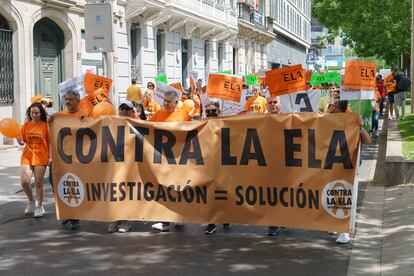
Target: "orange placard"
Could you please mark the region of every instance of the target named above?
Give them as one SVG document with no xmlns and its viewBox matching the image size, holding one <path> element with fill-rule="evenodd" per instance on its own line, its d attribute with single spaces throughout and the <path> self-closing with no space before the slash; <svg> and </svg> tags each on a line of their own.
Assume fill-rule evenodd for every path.
<svg viewBox="0 0 414 276">
<path fill-rule="evenodd" d="M 112 79 L 97 75 L 89 72 L 85 74 L 84 81 L 84 86 L 86 94 L 88 94 L 92 93 L 98 89 L 99 88 L 101 88 L 109 92 L 111 87 L 112 81 Z"/>
<path fill-rule="evenodd" d="M 80 109 L 82 110 L 89 115 L 91 115 L 93 110 L 94 106 L 100 103 L 101 102 L 108 102 L 112 104 L 108 96 L 108 91 L 104 90 L 103 88 L 99 88 L 93 92 L 86 95 L 80 102 Z"/>
<path fill-rule="evenodd" d="M 306 90 L 306 79 L 304 70 L 302 69 L 302 65 L 298 64 L 298 65 L 291 66 L 272 70 L 273 71 L 267 71 L 266 74 L 265 83 L 269 88 L 271 96 L 276 96 L 293 93 L 299 91 Z"/>
<path fill-rule="evenodd" d="M 346 61 L 345 69 L 344 84 L 344 89 L 365 90 L 375 90 L 376 68 L 376 63 L 372 62 L 356 61 Z"/>
<path fill-rule="evenodd" d="M 233 101 L 234 102 L 240 102 L 241 94 L 242 93 L 243 79 L 229 75 L 215 74 L 210 74 L 208 78 L 207 92 L 208 98 L 216 98 Z"/>
<path fill-rule="evenodd" d="M 179 82 L 175 82 L 177 83 L 172 83 L 168 85 L 172 87 L 173 87 L 181 91 L 183 91 L 183 88 L 181 83 Z"/>
</svg>

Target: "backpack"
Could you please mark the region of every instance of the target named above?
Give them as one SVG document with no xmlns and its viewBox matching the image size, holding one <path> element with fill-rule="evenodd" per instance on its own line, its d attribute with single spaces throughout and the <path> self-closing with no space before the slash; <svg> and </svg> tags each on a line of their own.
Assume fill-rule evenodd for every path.
<svg viewBox="0 0 414 276">
<path fill-rule="evenodd" d="M 403 74 L 402 74 L 401 78 L 398 82 L 396 88 L 396 92 L 408 91 L 410 87 L 410 80 L 408 76 Z"/>
</svg>

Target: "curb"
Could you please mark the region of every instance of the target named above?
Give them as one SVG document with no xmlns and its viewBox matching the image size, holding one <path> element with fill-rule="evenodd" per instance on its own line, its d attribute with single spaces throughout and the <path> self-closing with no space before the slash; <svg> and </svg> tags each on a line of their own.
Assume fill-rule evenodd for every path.
<svg viewBox="0 0 414 276">
<path fill-rule="evenodd" d="M 402 139 L 399 131 L 397 126 L 399 122 L 393 121 L 385 120 L 384 125 L 386 124 L 387 130 L 387 141 L 385 165 L 386 185 L 387 187 L 394 186 L 400 184 L 414 183 L 414 160 L 406 160 L 403 155 L 402 148 Z"/>
</svg>

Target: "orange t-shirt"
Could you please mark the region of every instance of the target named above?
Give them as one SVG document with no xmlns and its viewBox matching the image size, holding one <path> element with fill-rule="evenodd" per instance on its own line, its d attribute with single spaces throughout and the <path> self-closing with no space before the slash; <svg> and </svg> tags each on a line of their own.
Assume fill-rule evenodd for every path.
<svg viewBox="0 0 414 276">
<path fill-rule="evenodd" d="M 49 151 L 50 136 L 47 122 L 42 121 L 34 124 L 31 120 L 24 123 L 24 124 L 21 130 L 21 136 L 22 140 L 26 143 L 23 153 L 21 157 L 21 164 L 29 165 L 34 166 L 47 166 L 49 163 L 50 152 Z"/>
<path fill-rule="evenodd" d="M 194 111 L 192 115 L 192 117 L 200 116 L 201 114 L 201 101 L 199 96 L 195 94 L 194 96 L 194 100 L 193 100 L 195 104 L 193 105 L 195 106 Z M 196 104 L 197 102 L 198 106 Z"/>
<path fill-rule="evenodd" d="M 267 102 L 265 98 L 260 96 L 254 97 L 256 96 L 252 96 L 246 101 L 245 105 L 244 110 L 249 110 L 253 112 L 264 113 L 267 111 L 267 107 L 266 106 Z"/>
<path fill-rule="evenodd" d="M 396 88 L 396 81 L 394 79 L 394 74 L 393 76 L 391 72 L 390 74 L 385 77 L 384 79 L 384 83 L 386 87 L 386 90 L 387 94 L 390 93 L 394 93 Z M 390 82 L 389 84 L 387 83 Z"/>
<path fill-rule="evenodd" d="M 161 109 L 159 104 L 157 102 L 150 100 L 152 101 L 143 101 L 142 103 L 144 110 L 148 112 L 155 113 Z"/>
<path fill-rule="evenodd" d="M 85 112 L 83 110 L 79 109 L 75 112 L 70 112 L 66 109 L 64 110 L 59 112 L 58 114 L 63 115 L 70 116 L 74 116 L 81 117 L 83 116 L 88 117 L 89 115 Z"/>
<path fill-rule="evenodd" d="M 191 119 L 188 114 L 188 113 L 180 109 L 177 110 L 171 113 L 165 110 L 166 109 L 162 109 L 158 111 L 151 117 L 150 121 L 159 122 L 174 122 L 187 121 L 191 121 Z"/>
</svg>

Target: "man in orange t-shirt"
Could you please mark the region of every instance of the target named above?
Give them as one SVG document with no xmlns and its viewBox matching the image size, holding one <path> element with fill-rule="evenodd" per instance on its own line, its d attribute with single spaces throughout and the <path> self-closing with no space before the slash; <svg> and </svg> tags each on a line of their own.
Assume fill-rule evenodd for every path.
<svg viewBox="0 0 414 276">
<path fill-rule="evenodd" d="M 172 91 L 167 91 L 164 95 L 164 102 L 163 100 L 164 105 L 163 109 L 160 110 L 155 113 L 150 120 L 156 122 L 173 122 L 192 121 L 188 113 L 178 108 L 179 97 L 176 92 Z M 158 230 L 162 232 L 168 232 L 170 229 L 170 222 L 159 222 L 152 225 L 152 229 Z"/>
<path fill-rule="evenodd" d="M 169 91 L 164 94 L 164 108 L 159 110 L 154 114 L 150 120 L 150 121 L 159 122 L 173 122 L 186 121 L 190 121 L 191 119 L 187 112 L 184 111 L 180 109 L 178 109 L 178 101 L 179 103 L 178 95 L 173 91 Z"/>
<path fill-rule="evenodd" d="M 254 86 L 253 89 L 253 96 L 251 97 L 247 100 L 245 105 L 244 108 L 245 111 L 249 110 L 253 112 L 260 113 L 265 113 L 267 110 L 267 105 L 266 107 L 267 102 L 265 98 L 259 95 L 259 88 L 258 86 Z"/>
<path fill-rule="evenodd" d="M 60 115 L 70 116 L 74 116 L 82 118 L 84 117 L 88 117 L 88 114 L 81 110 L 79 105 L 80 103 L 80 95 L 77 91 L 71 90 L 71 91 L 66 92 L 64 101 L 65 105 L 65 109 L 63 111 L 50 115 L 48 121 L 51 122 L 57 114 Z M 80 227 L 79 220 L 74 220 L 70 219 L 72 220 L 62 220 L 62 224 L 64 225 L 68 223 L 69 223 L 69 229 L 72 230 L 78 230 Z M 52 164 L 49 165 L 52 167 Z"/>
<path fill-rule="evenodd" d="M 398 69 L 396 68 L 392 68 L 392 72 L 384 78 L 384 83 L 386 87 L 387 95 L 389 106 L 389 110 L 390 114 L 389 115 L 389 119 L 395 119 L 395 114 L 394 97 L 396 86 L 396 82 L 394 79 L 398 72 Z"/>
</svg>

